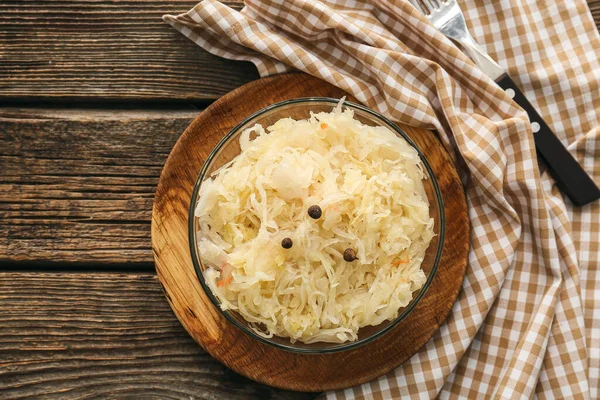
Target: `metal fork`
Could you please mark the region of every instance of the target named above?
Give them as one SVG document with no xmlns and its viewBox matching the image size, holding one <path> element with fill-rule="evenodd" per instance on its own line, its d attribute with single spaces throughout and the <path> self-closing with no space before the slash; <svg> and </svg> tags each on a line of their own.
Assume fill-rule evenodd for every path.
<svg viewBox="0 0 600 400">
<path fill-rule="evenodd" d="M 537 152 L 546 163 L 559 188 L 577 205 L 584 205 L 600 198 L 600 190 L 571 154 L 564 146 L 503 68 L 490 57 L 475 41 L 468 30 L 463 14 L 456 0 L 409 0 L 417 10 L 421 11 L 441 33 L 458 43 L 465 52 L 480 69 L 491 78 L 518 104 L 527 112 L 530 120 Z"/>
<path fill-rule="evenodd" d="M 468 30 L 463 14 L 456 0 L 410 0 L 411 3 L 427 17 L 436 28 L 449 38 L 454 40 L 460 44 L 465 52 L 482 71 L 495 80 L 502 76 L 505 72 L 475 41 Z"/>
</svg>

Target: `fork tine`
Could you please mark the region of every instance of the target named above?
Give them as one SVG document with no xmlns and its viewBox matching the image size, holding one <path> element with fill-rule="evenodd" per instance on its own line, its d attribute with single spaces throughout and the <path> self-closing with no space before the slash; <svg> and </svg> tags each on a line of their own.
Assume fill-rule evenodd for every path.
<svg viewBox="0 0 600 400">
<path fill-rule="evenodd" d="M 425 15 L 429 16 L 430 15 L 431 15 L 433 8 L 429 0 L 419 0 L 422 6 L 425 11 Z"/>
<path fill-rule="evenodd" d="M 435 10 L 439 9 L 440 7 L 437 3 L 437 1 L 435 0 L 421 0 L 427 7 L 429 11 L 428 15 L 429 14 L 430 14 Z"/>
<path fill-rule="evenodd" d="M 425 6 L 422 5 L 420 0 L 409 0 L 412 5 L 419 11 L 425 15 L 427 15 L 428 14 L 428 10 L 423 7 Z"/>
</svg>

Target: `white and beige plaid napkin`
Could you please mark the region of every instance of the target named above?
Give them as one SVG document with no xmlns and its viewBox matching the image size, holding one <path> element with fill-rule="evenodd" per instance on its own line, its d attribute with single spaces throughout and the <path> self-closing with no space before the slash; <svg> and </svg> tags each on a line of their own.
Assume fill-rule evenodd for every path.
<svg viewBox="0 0 600 400">
<path fill-rule="evenodd" d="M 600 370 L 600 202 L 577 209 L 561 195 L 548 175 L 539 173 L 528 116 L 406 0 L 248 0 L 240 13 L 217 1 L 205 0 L 184 15 L 164 17 L 168 23 L 211 53 L 231 59 L 253 61 L 262 76 L 296 69 L 314 75 L 352 93 L 358 100 L 401 123 L 436 129 L 463 174 L 472 225 L 472 244 L 467 275 L 450 317 L 432 339 L 406 363 L 376 380 L 352 389 L 324 394 L 329 398 L 457 398 L 599 398 Z M 584 0 L 505 0 L 489 1 L 459 0 L 474 38 L 511 74 L 541 114 L 597 184 L 600 180 L 600 37 Z"/>
</svg>

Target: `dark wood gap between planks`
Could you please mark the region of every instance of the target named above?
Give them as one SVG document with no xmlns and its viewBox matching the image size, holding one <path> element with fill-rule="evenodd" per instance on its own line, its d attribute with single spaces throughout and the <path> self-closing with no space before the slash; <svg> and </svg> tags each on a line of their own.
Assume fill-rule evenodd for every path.
<svg viewBox="0 0 600 400">
<path fill-rule="evenodd" d="M 159 98 L 145 99 L 141 98 L 135 99 L 111 98 L 74 98 L 0 98 L 0 108 L 10 108 L 75 109 L 82 110 L 89 109 L 128 110 L 167 111 L 172 110 L 177 111 L 196 110 L 200 111 L 211 105 L 217 99 L 181 99 Z"/>
<path fill-rule="evenodd" d="M 44 272 L 79 273 L 133 273 L 135 274 L 145 272 L 155 274 L 155 270 L 154 263 L 150 262 L 115 263 L 103 264 L 80 262 L 55 262 L 51 260 L 35 260 L 37 261 L 16 262 L 12 261 L 0 262 L 0 273 L 5 272 L 21 272 L 25 273 Z"/>
</svg>

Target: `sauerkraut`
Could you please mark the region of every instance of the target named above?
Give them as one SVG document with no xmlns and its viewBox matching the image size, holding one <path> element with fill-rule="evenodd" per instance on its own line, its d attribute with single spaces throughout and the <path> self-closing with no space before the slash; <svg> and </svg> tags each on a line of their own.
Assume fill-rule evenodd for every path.
<svg viewBox="0 0 600 400">
<path fill-rule="evenodd" d="M 427 280 L 420 266 L 433 235 L 434 222 L 429 213 L 429 205 L 422 181 L 426 177 L 419 155 L 411 145 L 384 126 L 370 127 L 354 119 L 353 111 L 338 106 L 330 113 L 316 113 L 306 120 L 282 119 L 267 128 L 257 125 L 244 131 L 240 138 L 241 153 L 202 183 L 195 212 L 198 227 L 198 249 L 202 262 L 209 267 L 204 272 L 205 280 L 224 310 L 235 310 L 263 337 L 279 336 L 306 343 L 319 342 L 339 343 L 356 340 L 359 328 L 394 319 Z M 306 210 L 316 204 L 323 212 L 319 219 L 310 218 Z M 344 260 L 344 251 L 352 249 L 358 259 L 349 262 Z M 292 248 L 284 248 L 281 241 L 286 238 L 292 239 Z"/>
</svg>

